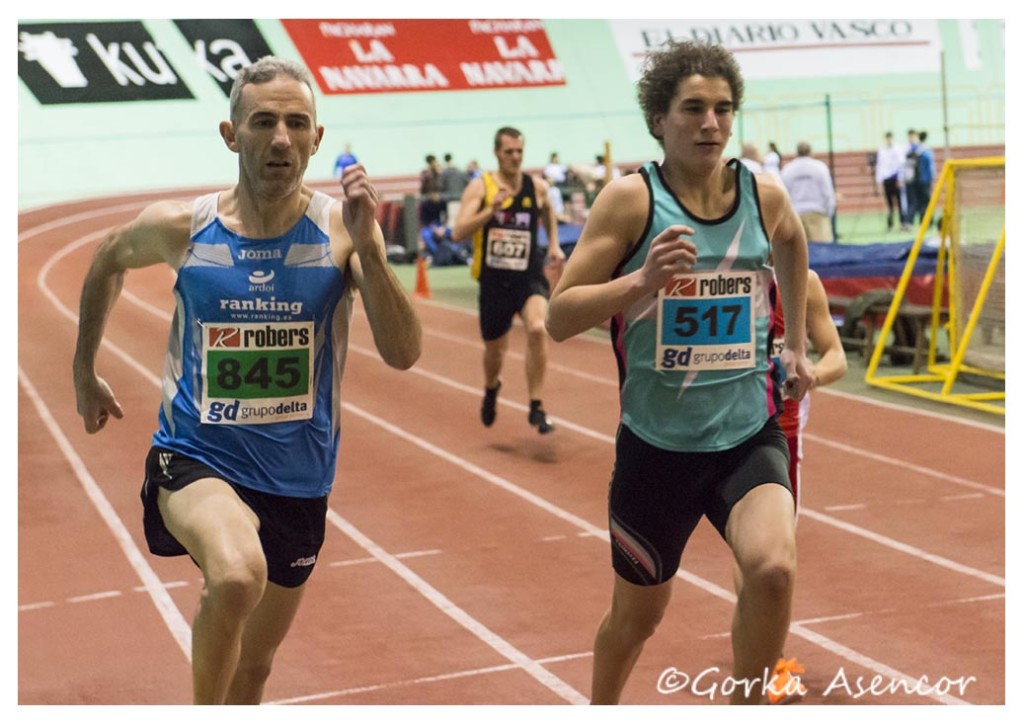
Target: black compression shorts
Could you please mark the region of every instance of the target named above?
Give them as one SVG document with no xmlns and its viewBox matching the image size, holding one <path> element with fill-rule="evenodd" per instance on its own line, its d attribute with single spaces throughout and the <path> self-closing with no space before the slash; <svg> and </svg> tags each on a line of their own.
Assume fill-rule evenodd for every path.
<svg viewBox="0 0 1024 724">
<path fill-rule="evenodd" d="M 751 490 L 764 483 L 776 483 L 790 489 L 788 470 L 789 456 L 787 441 L 776 420 L 772 417 L 758 433 L 732 449 L 716 452 L 672 452 L 650 445 L 620 424 L 616 442 L 616 462 L 609 490 L 609 525 L 614 570 L 624 579 L 638 585 L 656 585 L 669 580 L 678 569 L 684 547 L 701 517 L 705 514 L 724 539 L 726 526 L 732 507 Z"/>
</svg>

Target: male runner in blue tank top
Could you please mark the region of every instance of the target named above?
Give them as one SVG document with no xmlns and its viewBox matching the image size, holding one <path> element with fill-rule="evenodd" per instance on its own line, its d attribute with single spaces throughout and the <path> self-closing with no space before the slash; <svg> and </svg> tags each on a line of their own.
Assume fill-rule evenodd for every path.
<svg viewBox="0 0 1024 724">
<path fill-rule="evenodd" d="M 127 271 L 164 262 L 176 270 L 175 310 L 163 375 L 163 397 L 142 491 L 145 532 L 150 551 L 158 555 L 190 555 L 202 571 L 204 584 L 191 632 L 194 703 L 259 703 L 275 652 L 292 623 L 324 538 L 328 494 L 333 482 L 339 437 L 340 388 L 354 288 L 359 290 L 378 350 L 386 363 L 402 370 L 412 366 L 420 354 L 421 329 L 409 298 L 387 265 L 383 237 L 374 217 L 378 196 L 360 163 L 345 167 L 341 180 L 346 198 L 343 204 L 304 185 L 304 172 L 324 133 L 317 121 L 312 78 L 302 65 L 268 56 L 239 72 L 230 95 L 230 120 L 219 125 L 223 141 L 238 157 L 239 177 L 235 187 L 188 202 L 166 201 L 147 206 L 134 221 L 113 231 L 99 246 L 84 283 L 74 373 L 77 401 L 87 432 L 94 433 L 124 413 L 107 383 L 97 373 L 96 364 L 106 319 L 119 294 Z"/>
<path fill-rule="evenodd" d="M 545 254 L 538 244 L 538 225 L 543 220 L 549 240 L 547 258 L 550 264 L 560 264 L 565 258 L 558 241 L 557 219 L 548 197 L 548 185 L 543 177 L 521 173 L 524 144 L 523 134 L 515 128 L 503 127 L 496 132 L 493 149 L 500 168 L 470 182 L 463 194 L 452 236 L 458 242 L 472 235 L 474 252 L 472 274 L 479 282 L 479 322 L 485 347 L 484 360 L 485 391 L 481 408 L 481 420 L 486 427 L 495 422 L 497 397 L 501 384 L 501 372 L 514 316 L 519 315 L 522 319 L 527 341 L 526 374 L 530 406 L 528 421 L 543 435 L 555 430 L 543 407 L 542 399 L 548 352 L 548 337 L 544 324 L 550 290 L 544 271 Z"/>
<path fill-rule="evenodd" d="M 801 400 L 810 382 L 805 351 L 806 239 L 782 188 L 757 184 L 745 165 L 721 158 L 744 93 L 737 61 L 724 48 L 702 43 L 672 42 L 650 55 L 638 90 L 649 131 L 664 148 L 664 162 L 646 164 L 639 173 L 611 182 L 596 199 L 579 242 L 552 297 L 546 326 L 557 342 L 612 318 L 612 338 L 620 372 L 621 417 L 609 498 L 609 524 L 615 580 L 611 606 L 595 636 L 592 703 L 616 703 L 648 637 L 652 636 L 667 606 L 683 548 L 700 518 L 706 515 L 730 547 L 745 580 L 732 620 L 733 677 L 751 684 L 733 689 L 732 703 L 762 702 L 765 681 L 783 645 L 788 627 L 796 563 L 793 498 L 788 487 L 788 449 L 776 420 L 782 396 L 772 383 L 769 364 L 771 251 L 787 324 L 781 362 L 785 368 L 785 395 Z"/>
</svg>

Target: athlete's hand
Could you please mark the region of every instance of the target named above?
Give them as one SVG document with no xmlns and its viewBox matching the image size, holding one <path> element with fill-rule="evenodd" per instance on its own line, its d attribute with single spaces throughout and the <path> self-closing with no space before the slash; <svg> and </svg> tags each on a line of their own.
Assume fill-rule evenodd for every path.
<svg viewBox="0 0 1024 724">
<path fill-rule="evenodd" d="M 376 213 L 378 202 L 377 191 L 370 181 L 362 164 L 356 163 L 345 168 L 341 178 L 341 182 L 346 198 L 342 211 L 343 222 L 358 252 L 363 244 L 373 243 L 376 224 Z"/>
<path fill-rule="evenodd" d="M 673 276 L 690 271 L 696 263 L 697 253 L 696 245 L 687 236 L 696 233 L 692 228 L 684 225 L 673 225 L 666 228 L 653 239 L 643 266 L 640 271 L 643 287 L 649 291 L 653 292 L 663 287 Z"/>
<path fill-rule="evenodd" d="M 497 191 L 492 202 L 492 214 L 496 214 L 504 205 L 506 201 L 512 197 L 512 191 L 508 188 L 504 186 L 500 186 Z"/>
<path fill-rule="evenodd" d="M 811 387 L 814 377 L 813 366 L 804 354 L 799 353 L 789 348 L 784 348 L 780 356 L 780 361 L 785 370 L 786 376 L 782 389 L 783 397 L 798 401 L 802 400 Z"/>
<path fill-rule="evenodd" d="M 96 433 L 104 427 L 111 415 L 118 419 L 123 419 L 123 411 L 113 394 L 108 384 L 101 377 L 94 377 L 90 380 L 76 381 L 77 411 L 83 418 L 86 432 L 90 434 Z"/>
</svg>

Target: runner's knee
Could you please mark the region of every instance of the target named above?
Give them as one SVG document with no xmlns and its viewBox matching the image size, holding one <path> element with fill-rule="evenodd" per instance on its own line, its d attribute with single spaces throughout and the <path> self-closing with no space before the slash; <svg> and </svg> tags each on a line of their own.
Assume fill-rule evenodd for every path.
<svg viewBox="0 0 1024 724">
<path fill-rule="evenodd" d="M 663 602 L 659 601 L 640 605 L 633 604 L 626 606 L 613 604 L 612 611 L 609 621 L 611 626 L 621 638 L 638 643 L 647 640 L 654 634 L 662 620 L 667 606 L 667 599 Z"/>
<path fill-rule="evenodd" d="M 236 611 L 250 611 L 256 607 L 263 595 L 267 581 L 267 569 L 265 560 L 260 556 L 250 555 L 217 567 L 207 572 L 205 584 L 209 602 Z"/>
<path fill-rule="evenodd" d="M 764 556 L 754 563 L 743 567 L 743 584 L 744 590 L 756 591 L 760 594 L 775 598 L 787 598 L 793 589 L 796 573 L 796 564 L 792 557 L 781 552 L 780 554 Z"/>
</svg>

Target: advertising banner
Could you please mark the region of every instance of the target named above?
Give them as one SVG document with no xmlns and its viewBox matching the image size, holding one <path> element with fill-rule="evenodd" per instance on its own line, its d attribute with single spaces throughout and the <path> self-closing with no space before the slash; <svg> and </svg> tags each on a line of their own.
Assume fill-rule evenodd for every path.
<svg viewBox="0 0 1024 724">
<path fill-rule="evenodd" d="M 565 85 L 564 72 L 551 47 L 542 20 L 413 19 L 403 20 L 330 20 L 302 19 L 281 21 L 324 93 L 328 95 L 399 92 L 519 88 Z"/>
<path fill-rule="evenodd" d="M 735 54 L 746 79 L 771 80 L 775 79 L 883 74 L 889 76 L 902 73 L 939 72 L 941 41 L 937 20 L 905 19 L 821 20 L 734 20 L 614 20 L 610 22 L 618 49 L 633 81 L 639 78 L 641 65 L 648 52 L 670 39 L 705 41 L 724 46 Z"/>
<path fill-rule="evenodd" d="M 199 66 L 220 86 L 226 97 L 229 96 L 233 80 L 240 70 L 272 52 L 254 21 L 242 19 L 196 19 L 192 20 L 175 20 L 174 23 L 193 49 Z"/>
<path fill-rule="evenodd" d="M 43 105 L 177 99 L 189 99 L 193 96 L 140 20 L 125 22 L 97 22 L 18 24 L 18 75 L 36 99 Z"/>
</svg>

